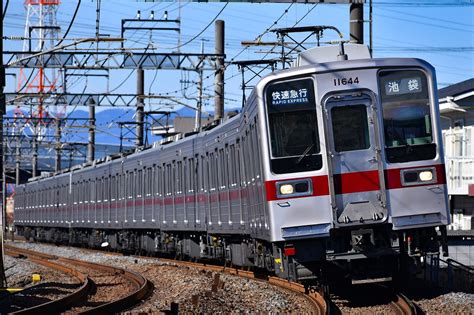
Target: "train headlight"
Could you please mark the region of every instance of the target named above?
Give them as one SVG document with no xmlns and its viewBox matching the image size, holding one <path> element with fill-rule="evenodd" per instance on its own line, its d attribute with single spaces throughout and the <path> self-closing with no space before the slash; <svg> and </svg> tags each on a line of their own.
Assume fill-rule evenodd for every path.
<svg viewBox="0 0 474 315">
<path fill-rule="evenodd" d="M 281 195 L 285 195 L 292 194 L 294 193 L 294 189 L 293 185 L 289 184 L 283 184 L 285 185 L 281 185 L 279 191 Z"/>
<path fill-rule="evenodd" d="M 433 180 L 433 172 L 430 170 L 424 170 L 426 171 L 421 171 L 419 174 L 419 178 L 422 182 L 431 181 Z"/>
<path fill-rule="evenodd" d="M 295 180 L 289 180 L 276 183 L 277 198 L 282 198 L 297 197 L 311 195 L 312 193 L 312 183 L 311 179 L 299 179 Z"/>
<path fill-rule="evenodd" d="M 403 186 L 431 184 L 437 182 L 436 171 L 435 167 L 431 167 L 427 168 L 411 169 L 401 170 L 401 176 L 402 184 Z"/>
</svg>

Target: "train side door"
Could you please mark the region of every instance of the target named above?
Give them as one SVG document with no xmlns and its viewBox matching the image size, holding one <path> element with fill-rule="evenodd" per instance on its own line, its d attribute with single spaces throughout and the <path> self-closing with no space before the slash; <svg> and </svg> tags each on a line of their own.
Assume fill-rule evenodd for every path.
<svg viewBox="0 0 474 315">
<path fill-rule="evenodd" d="M 376 115 L 376 107 L 371 94 L 359 92 L 355 93 L 341 93 L 327 97 L 323 103 L 324 107 L 328 152 L 330 187 L 335 226 L 345 226 L 386 222 L 387 216 L 385 186 L 384 182 L 383 167 L 380 156 L 380 142 L 378 138 L 378 129 Z"/>
</svg>

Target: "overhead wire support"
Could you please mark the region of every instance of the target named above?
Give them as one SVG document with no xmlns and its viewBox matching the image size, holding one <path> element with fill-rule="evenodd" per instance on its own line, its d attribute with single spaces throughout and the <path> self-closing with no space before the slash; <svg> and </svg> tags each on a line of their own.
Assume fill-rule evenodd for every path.
<svg viewBox="0 0 474 315">
<path fill-rule="evenodd" d="M 325 30 L 332 30 L 336 32 L 341 39 L 345 36 L 334 26 L 320 25 L 322 26 L 306 26 L 300 27 L 280 28 L 276 28 L 269 31 L 276 33 L 279 39 L 281 47 L 281 59 L 283 70 L 286 66 L 287 62 L 287 57 L 292 53 L 299 48 L 306 50 L 306 48 L 303 44 L 312 36 L 315 35 L 319 46 L 319 42 L 322 37 Z M 285 50 L 285 39 L 286 37 L 290 38 L 293 42 L 296 45 L 287 52 Z M 297 40 L 290 36 L 293 33 L 310 33 L 305 38 L 301 40 Z"/>
<path fill-rule="evenodd" d="M 225 57 L 221 54 L 181 53 L 159 53 L 153 52 L 141 53 L 133 51 L 121 50 L 117 52 L 107 51 L 94 52 L 85 50 L 64 50 L 62 51 L 58 48 L 53 51 L 43 52 L 35 52 L 31 55 L 25 57 L 24 51 L 8 51 L 4 52 L 7 68 L 40 68 L 39 58 L 43 55 L 42 66 L 48 68 L 59 68 L 89 70 L 135 69 L 139 68 L 156 70 L 157 69 L 192 70 L 202 69 L 211 71 L 215 70 L 216 59 Z M 67 46 L 72 46 L 75 44 L 71 44 Z"/>
<path fill-rule="evenodd" d="M 180 20 L 176 19 L 172 20 L 162 19 L 121 19 L 121 38 L 125 38 L 125 34 L 127 30 L 132 30 L 139 31 L 137 30 L 160 31 L 171 31 L 180 32 Z M 178 25 L 174 27 L 169 27 L 147 26 L 143 26 L 145 24 L 149 24 L 151 23 L 155 24 L 160 24 L 164 23 L 167 24 L 172 23 Z M 135 22 L 139 22 L 143 24 L 141 25 L 141 26 L 129 26 L 126 24 L 131 24 Z M 120 48 L 125 48 L 123 41 Z"/>
<path fill-rule="evenodd" d="M 259 59 L 257 60 L 234 61 L 230 63 L 237 65 L 241 72 L 241 76 L 242 82 L 241 80 L 242 92 L 242 108 L 244 108 L 246 103 L 246 91 L 249 87 L 248 86 L 251 81 L 258 77 L 260 78 L 263 72 L 269 68 L 272 73 L 276 69 L 279 59 Z M 250 79 L 245 80 L 245 71 L 249 71 L 254 74 Z M 254 70 L 255 66 L 260 68 L 258 70 Z"/>
</svg>

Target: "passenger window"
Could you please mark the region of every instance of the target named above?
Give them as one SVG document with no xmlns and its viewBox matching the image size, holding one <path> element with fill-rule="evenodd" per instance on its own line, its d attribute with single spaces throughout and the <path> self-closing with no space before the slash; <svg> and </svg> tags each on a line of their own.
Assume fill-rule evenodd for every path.
<svg viewBox="0 0 474 315">
<path fill-rule="evenodd" d="M 350 106 L 343 106 L 333 107 L 331 111 L 332 121 L 332 126 L 334 138 L 334 144 L 336 152 L 341 152 L 368 149 L 370 146 L 368 126 L 366 105 L 352 105 Z"/>
<path fill-rule="evenodd" d="M 381 71 L 379 74 L 379 86 L 382 103 L 385 150 L 387 161 L 391 163 L 395 163 L 415 161 L 432 159 L 436 157 L 436 145 L 433 141 L 432 122 L 430 103 L 429 87 L 427 77 L 423 72 L 416 70 L 396 70 L 392 71 Z"/>
<path fill-rule="evenodd" d="M 319 140 L 314 88 L 314 83 L 312 79 L 307 78 L 303 79 L 273 83 L 266 88 L 266 107 L 268 111 L 268 131 L 270 140 L 271 154 L 271 168 L 272 172 L 278 174 L 308 171 L 321 169 L 322 165 L 322 158 L 320 152 L 320 145 Z"/>
</svg>

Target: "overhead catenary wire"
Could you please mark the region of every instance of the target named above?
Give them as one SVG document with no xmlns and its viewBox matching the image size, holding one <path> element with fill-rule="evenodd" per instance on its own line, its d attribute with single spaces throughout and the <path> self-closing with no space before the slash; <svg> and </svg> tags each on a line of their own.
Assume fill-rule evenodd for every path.
<svg viewBox="0 0 474 315">
<path fill-rule="evenodd" d="M 222 13 L 229 3 L 230 2 L 226 2 L 226 3 L 211 21 L 207 24 L 205 28 L 202 29 L 199 33 L 194 36 L 189 40 L 175 47 L 169 48 L 167 49 L 177 49 L 187 45 L 188 44 L 192 42 L 196 39 L 208 29 L 212 24 L 220 15 Z"/>
<path fill-rule="evenodd" d="M 271 30 L 271 28 L 278 24 L 281 19 L 286 15 L 294 4 L 295 3 L 291 3 L 275 21 L 269 26 L 260 34 L 256 36 L 255 40 L 258 40 Z M 234 60 L 247 50 L 249 49 L 250 45 L 247 45 L 242 49 L 235 55 L 234 55 L 226 65 L 224 65 L 224 70 L 226 70 L 231 64 Z M 206 80 L 212 77 L 212 76 L 216 74 L 214 72 L 204 77 L 203 80 Z M 224 82 L 237 76 L 241 74 L 239 73 L 225 79 Z M 206 89 L 213 86 L 214 85 L 210 85 L 205 87 L 203 88 Z M 296 25 L 305 17 L 308 15 L 306 14 L 301 20 L 294 24 Z M 312 11 L 317 5 L 316 3 L 310 11 Z M 183 94 L 184 93 L 183 89 L 180 90 Z"/>
<path fill-rule="evenodd" d="M 64 40 L 67 36 L 71 28 L 74 23 L 78 12 L 80 7 L 81 3 L 82 0 L 78 0 L 78 2 L 75 9 L 73 16 L 66 31 L 63 36 L 61 40 L 55 45 L 56 47 L 60 45 Z"/>
<path fill-rule="evenodd" d="M 7 12 L 9 4 L 9 0 L 7 0 L 5 4 L 5 8 L 3 10 L 2 21 L 2 23 L 5 18 L 5 16 Z"/>
</svg>

